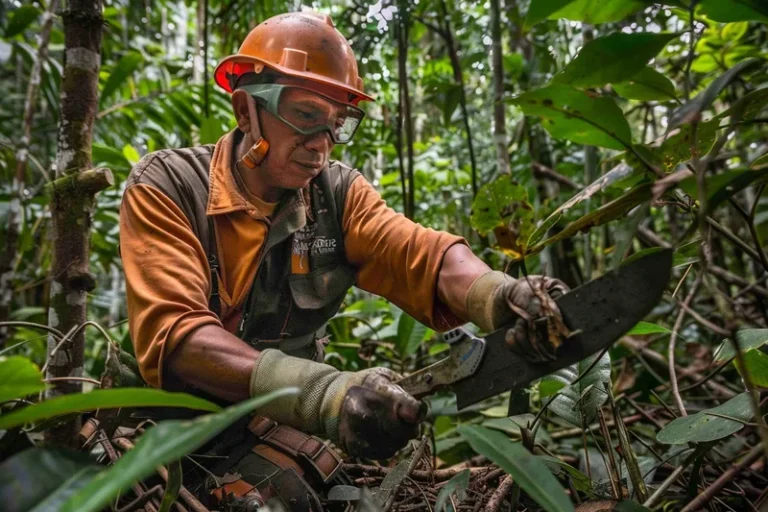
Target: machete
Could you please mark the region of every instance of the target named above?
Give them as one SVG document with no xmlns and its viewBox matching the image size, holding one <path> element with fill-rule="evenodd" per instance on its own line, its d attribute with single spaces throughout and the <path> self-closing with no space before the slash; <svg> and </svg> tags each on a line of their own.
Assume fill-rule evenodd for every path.
<svg viewBox="0 0 768 512">
<path fill-rule="evenodd" d="M 445 341 L 449 344 L 450 354 L 445 358 L 402 379 L 398 384 L 415 397 L 420 398 L 439 389 L 449 388 L 456 393 L 458 410 L 505 391 L 520 389 L 535 380 L 578 362 L 612 344 L 640 321 L 657 305 L 670 278 L 673 253 L 671 249 L 661 249 L 627 263 L 614 270 L 567 293 L 555 300 L 565 324 L 572 333 L 556 349 L 554 360 L 533 362 L 514 346 L 506 343 L 507 326 L 497 330 L 483 338 L 476 337 L 462 327 L 445 333 Z"/>
</svg>

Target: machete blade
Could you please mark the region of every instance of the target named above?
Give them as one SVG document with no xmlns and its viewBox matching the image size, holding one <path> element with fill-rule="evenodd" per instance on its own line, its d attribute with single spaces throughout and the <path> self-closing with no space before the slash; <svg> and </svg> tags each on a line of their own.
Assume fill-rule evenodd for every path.
<svg viewBox="0 0 768 512">
<path fill-rule="evenodd" d="M 670 278 L 673 252 L 669 249 L 663 249 L 626 264 L 569 292 L 555 301 L 559 308 L 566 324 L 574 333 L 557 349 L 556 360 L 542 363 L 531 363 L 506 343 L 505 338 L 506 329 L 500 329 L 485 337 L 486 347 L 482 362 L 476 372 L 472 376 L 456 382 L 451 387 L 457 396 L 457 408 L 461 409 L 502 392 L 520 388 L 539 378 L 576 363 L 608 346 L 627 332 L 646 316 L 660 300 Z"/>
</svg>

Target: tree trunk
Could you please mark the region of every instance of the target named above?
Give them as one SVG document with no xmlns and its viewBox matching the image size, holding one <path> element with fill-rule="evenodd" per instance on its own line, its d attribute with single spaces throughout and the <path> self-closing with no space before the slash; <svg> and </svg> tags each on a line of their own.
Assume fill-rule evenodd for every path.
<svg viewBox="0 0 768 512">
<path fill-rule="evenodd" d="M 400 95 L 400 118 L 404 126 L 407 157 L 407 167 L 406 174 L 408 183 L 406 196 L 404 200 L 404 213 L 407 218 L 414 219 L 415 209 L 414 149 L 414 143 L 413 124 L 407 70 L 407 63 L 410 19 L 407 2 L 401 1 L 398 7 L 398 68 Z"/>
<path fill-rule="evenodd" d="M 441 16 L 444 21 L 443 32 L 453 70 L 455 80 L 460 88 L 460 93 L 459 100 L 469 153 L 471 168 L 471 182 L 473 197 L 477 195 L 478 188 L 476 163 L 473 145 L 473 140 L 469 120 L 466 95 L 463 78 L 463 74 L 456 44 L 453 35 L 450 19 L 450 14 L 446 5 L 445 0 L 440 0 Z"/>
<path fill-rule="evenodd" d="M 9 319 L 12 297 L 12 292 L 18 248 L 18 239 L 21 229 L 24 190 L 26 183 L 26 176 L 28 156 L 32 138 L 32 126 L 41 80 L 43 62 L 47 59 L 48 51 L 48 45 L 55 12 L 58 7 L 58 0 L 51 0 L 42 20 L 41 31 L 38 37 L 38 48 L 31 70 L 24 107 L 22 134 L 17 150 L 15 178 L 12 187 L 12 197 L 9 205 L 6 240 L 6 249 L 0 258 L 0 322 L 4 322 Z M 4 346 L 9 336 L 8 328 L 4 326 L 0 328 L 0 349 Z"/>
<path fill-rule="evenodd" d="M 46 377 L 81 377 L 83 370 L 84 348 L 84 333 L 80 327 L 86 320 L 86 296 L 96 285 L 89 269 L 89 232 L 95 193 L 113 183 L 111 174 L 107 169 L 91 170 L 91 149 L 93 126 L 98 109 L 98 78 L 103 21 L 101 0 L 70 0 L 63 13 L 65 44 L 64 68 L 61 87 L 61 109 L 56 162 L 56 180 L 50 184 L 53 252 L 48 324 L 68 334 L 68 340 L 51 355 L 59 343 L 51 336 L 48 340 L 48 365 Z M 75 445 L 81 420 L 77 416 L 45 432 L 46 442 L 60 445 Z M 64 393 L 81 393 L 81 382 L 63 382 L 47 392 L 49 397 Z"/>
<path fill-rule="evenodd" d="M 500 13 L 499 0 L 490 0 L 491 15 L 492 65 L 494 92 L 494 140 L 496 151 L 498 173 L 510 174 L 510 163 L 507 142 L 505 111 L 502 101 L 504 93 L 504 77 Z"/>
</svg>

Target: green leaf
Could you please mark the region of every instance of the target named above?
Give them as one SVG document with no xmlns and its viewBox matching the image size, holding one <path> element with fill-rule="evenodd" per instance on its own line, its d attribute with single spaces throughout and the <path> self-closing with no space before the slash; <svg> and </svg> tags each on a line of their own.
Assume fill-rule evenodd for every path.
<svg viewBox="0 0 768 512">
<path fill-rule="evenodd" d="M 767 153 L 755 159 L 750 165 L 750 168 L 755 170 L 762 169 L 768 169 L 768 153 Z"/>
<path fill-rule="evenodd" d="M 168 481 L 166 485 L 158 512 L 169 512 L 173 504 L 177 499 L 182 483 L 183 476 L 181 462 L 178 460 L 171 462 L 168 466 Z"/>
<path fill-rule="evenodd" d="M 744 367 L 736 359 L 733 362 L 742 378 L 748 374 L 752 383 L 756 386 L 764 388 L 768 386 L 768 355 L 758 350 L 752 350 L 744 355 Z"/>
<path fill-rule="evenodd" d="M 657 441 L 666 444 L 685 444 L 691 442 L 709 442 L 724 438 L 742 429 L 744 425 L 740 421 L 747 422 L 752 418 L 753 414 L 749 393 L 742 393 L 723 404 L 714 408 L 699 412 L 695 414 L 675 419 L 663 428 L 657 435 Z M 709 414 L 709 412 L 741 420 L 736 421 Z"/>
<path fill-rule="evenodd" d="M 398 352 L 403 358 L 408 356 L 416 352 L 421 344 L 424 338 L 428 328 L 406 313 L 402 313 L 398 321 L 396 345 Z"/>
<path fill-rule="evenodd" d="M 625 98 L 643 101 L 664 101 L 675 100 L 677 97 L 674 83 L 668 78 L 651 67 L 647 66 L 627 80 L 617 83 L 613 83 L 613 89 L 621 96 Z"/>
<path fill-rule="evenodd" d="M 555 76 L 552 82 L 582 88 L 588 88 L 599 87 L 609 83 L 622 82 L 630 79 L 642 71 L 650 60 L 656 56 L 672 39 L 677 38 L 676 34 L 633 33 L 629 34 L 619 32 L 595 39 L 586 44 L 574 60 L 569 63 L 561 73 Z"/>
<path fill-rule="evenodd" d="M 46 510 L 59 510 L 61 505 L 69 496 L 88 483 L 104 467 L 97 464 L 85 454 L 54 448 L 35 447 L 25 450 L 4 461 L 0 466 L 0 500 L 6 512 L 27 512 L 34 509 L 41 510 L 38 506 L 44 502 L 50 507 Z"/>
<path fill-rule="evenodd" d="M 23 32 L 33 22 L 41 15 L 42 11 L 33 5 L 23 5 L 11 11 L 4 33 L 4 38 L 11 38 Z"/>
<path fill-rule="evenodd" d="M 729 23 L 724 26 L 721 31 L 721 36 L 723 40 L 728 41 L 735 41 L 742 38 L 747 32 L 749 28 L 749 23 L 745 21 L 741 22 Z"/>
<path fill-rule="evenodd" d="M 626 335 L 637 335 L 660 334 L 668 334 L 672 332 L 672 331 L 662 326 L 648 322 L 641 321 L 636 324 L 631 330 L 626 333 Z"/>
<path fill-rule="evenodd" d="M 98 389 L 88 393 L 64 395 L 47 400 L 0 417 L 0 430 L 2 430 L 67 414 L 105 408 L 138 407 L 178 407 L 215 412 L 221 410 L 219 406 L 201 398 L 183 393 L 172 393 L 158 389 L 144 388 L 123 388 L 119 389 Z"/>
<path fill-rule="evenodd" d="M 531 0 L 530 6 L 527 13 L 525 21 L 525 29 L 527 30 L 533 26 L 576 0 Z"/>
<path fill-rule="evenodd" d="M 742 97 L 729 109 L 716 117 L 719 119 L 729 115 L 731 118 L 731 122 L 742 121 L 751 121 L 758 117 L 762 111 L 768 104 L 768 87 L 764 87 L 750 92 Z"/>
<path fill-rule="evenodd" d="M 100 473 L 76 493 L 60 508 L 61 512 L 97 512 L 107 505 L 123 490 L 154 472 L 156 467 L 177 460 L 201 446 L 231 424 L 252 411 L 277 398 L 297 394 L 296 388 L 288 388 L 242 402 L 215 414 L 206 415 L 190 421 L 165 421 L 149 429 L 136 443 L 134 448 L 123 455 L 116 463 Z M 44 506 L 38 509 L 45 510 Z"/>
<path fill-rule="evenodd" d="M 535 254 L 550 245 L 575 235 L 581 232 L 586 232 L 591 228 L 605 224 L 620 217 L 633 208 L 651 199 L 652 195 L 652 183 L 642 183 L 618 198 L 609 202 L 592 212 L 565 226 L 560 232 L 533 246 L 528 248 L 527 255 Z"/>
<path fill-rule="evenodd" d="M 707 109 L 727 85 L 728 85 L 742 73 L 764 62 L 760 59 L 750 59 L 735 65 L 711 83 L 707 88 L 693 99 L 676 110 L 671 114 L 668 126 L 669 131 L 683 124 L 689 123 L 700 118 L 702 112 Z"/>
<path fill-rule="evenodd" d="M 554 395 L 556 394 L 568 385 L 564 382 L 552 379 L 542 379 L 539 383 L 539 394 L 542 398 Z"/>
<path fill-rule="evenodd" d="M 565 462 L 557 458 L 546 455 L 540 455 L 539 457 L 556 476 L 569 477 L 577 491 L 592 494 L 592 481 L 587 475 Z"/>
<path fill-rule="evenodd" d="M 550 410 L 574 426 L 584 427 L 593 421 L 596 417 L 598 408 L 604 404 L 607 399 L 606 385 L 610 385 L 611 360 L 607 351 L 594 367 L 575 382 L 578 377 L 589 368 L 592 363 L 596 360 L 599 354 L 594 355 L 574 365 L 561 369 L 541 380 L 552 380 L 563 383 L 566 387 L 562 389 L 549 405 Z"/>
<path fill-rule="evenodd" d="M 741 169 L 739 170 L 727 171 L 723 173 L 708 177 L 706 182 L 707 204 L 709 210 L 711 211 L 724 201 L 730 197 L 754 183 L 760 181 L 764 181 L 768 176 L 768 169 L 761 169 L 757 170 L 749 169 Z M 695 198 L 699 197 L 695 176 L 690 176 L 684 180 L 678 185 L 689 195 Z"/>
<path fill-rule="evenodd" d="M 535 502 L 549 512 L 570 512 L 575 509 L 560 484 L 552 474 L 542 460 L 532 454 L 520 444 L 512 441 L 502 433 L 479 426 L 463 424 L 458 427 L 459 434 L 467 440 L 476 452 L 487 457 L 505 470 Z"/>
<path fill-rule="evenodd" d="M 593 95 L 564 85 L 551 85 L 544 88 L 524 93 L 508 101 L 520 107 L 526 115 L 541 117 L 543 125 L 553 137 L 566 139 L 578 143 L 622 150 L 631 145 L 631 134 L 629 126 L 621 110 L 612 99 Z"/>
<path fill-rule="evenodd" d="M 768 23 L 768 5 L 762 0 L 702 0 L 700 4 L 701 11 L 714 21 L 725 22 L 750 21 L 760 21 L 764 23 Z"/>
<path fill-rule="evenodd" d="M 667 173 L 672 172 L 680 163 L 693 159 L 693 126 L 688 124 L 680 127 L 678 132 L 668 138 L 657 148 L 653 148 L 652 152 L 655 158 L 655 162 Z M 699 157 L 706 155 L 711 149 L 716 139 L 719 121 L 714 119 L 707 122 L 697 123 L 696 128 L 696 141 L 695 150 L 699 152 Z"/>
<path fill-rule="evenodd" d="M 122 152 L 125 158 L 132 166 L 136 164 L 141 158 L 139 153 L 132 145 L 128 144 L 123 147 Z"/>
<path fill-rule="evenodd" d="M 631 14 L 653 3 L 651 0 L 578 0 L 570 3 L 564 8 L 554 13 L 551 18 L 564 18 L 575 21 L 580 21 L 591 24 L 597 24 L 621 21 Z"/>
<path fill-rule="evenodd" d="M 456 494 L 460 502 L 465 498 L 466 493 L 465 492 L 469 485 L 470 477 L 470 469 L 464 469 L 449 480 L 443 487 L 438 495 L 435 506 L 435 512 L 442 512 L 445 508 L 451 495 Z"/>
<path fill-rule="evenodd" d="M 768 343 L 768 329 L 743 329 L 736 332 L 736 340 L 743 353 L 758 349 Z M 721 344 L 719 348 L 715 351 L 714 358 L 714 362 L 721 363 L 729 360 L 735 357 L 736 353 L 730 340 L 726 339 Z"/>
<path fill-rule="evenodd" d="M 509 175 L 503 175 L 482 187 L 473 201 L 470 219 L 472 225 L 479 233 L 484 234 L 494 231 L 498 245 L 503 250 L 508 250 L 520 255 L 526 249 L 523 244 L 533 229 L 533 208 L 528 200 L 528 193 L 526 188 L 511 181 Z"/>
<path fill-rule="evenodd" d="M 135 51 L 130 51 L 123 56 L 111 72 L 100 94 L 100 108 L 102 108 L 105 102 L 114 92 L 120 88 L 123 84 L 144 61 L 142 54 Z"/>
<path fill-rule="evenodd" d="M 25 357 L 19 356 L 7 357 L 9 358 L 0 357 L 0 389 L 0 404 L 15 399 L 21 398 L 40 391 L 46 388 L 42 375 L 38 367 L 31 361 Z"/>
<path fill-rule="evenodd" d="M 214 144 L 227 132 L 221 120 L 215 116 L 210 116 L 202 119 L 200 127 L 200 144 Z"/>
</svg>

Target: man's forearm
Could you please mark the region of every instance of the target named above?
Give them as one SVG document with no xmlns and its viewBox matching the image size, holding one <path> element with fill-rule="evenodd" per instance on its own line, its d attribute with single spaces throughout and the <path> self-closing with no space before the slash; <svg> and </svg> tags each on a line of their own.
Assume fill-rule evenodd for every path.
<svg viewBox="0 0 768 512">
<path fill-rule="evenodd" d="M 173 352 L 167 360 L 166 367 L 176 378 L 205 392 L 227 401 L 235 402 L 247 399 L 250 395 L 250 379 L 256 362 L 260 356 L 260 352 L 227 331 L 215 325 L 205 325 L 192 332 Z"/>
<path fill-rule="evenodd" d="M 437 290 L 440 301 L 447 305 L 455 315 L 464 320 L 470 321 L 467 309 L 467 294 L 471 286 L 476 279 L 487 272 L 491 271 L 490 267 L 477 257 L 465 244 L 455 244 L 446 251 L 438 277 Z"/>
</svg>

